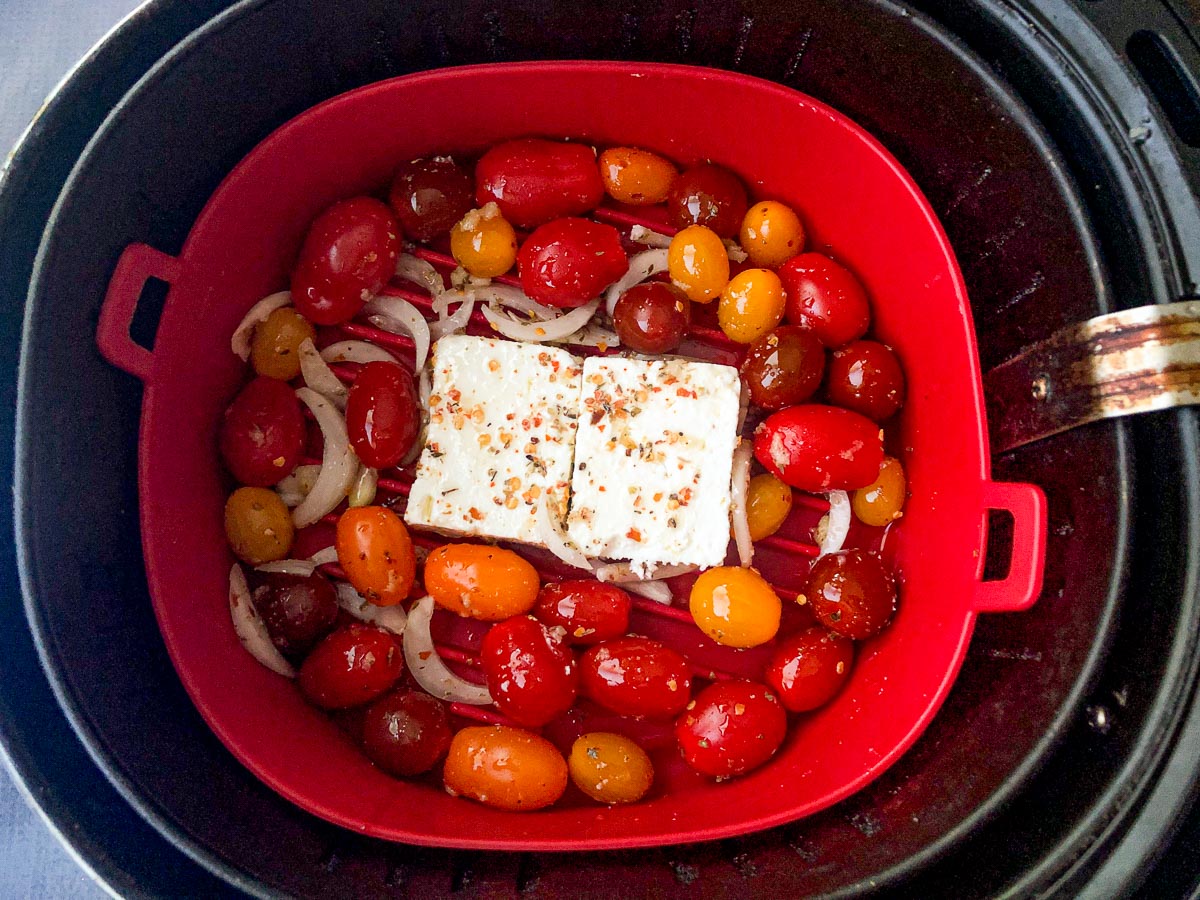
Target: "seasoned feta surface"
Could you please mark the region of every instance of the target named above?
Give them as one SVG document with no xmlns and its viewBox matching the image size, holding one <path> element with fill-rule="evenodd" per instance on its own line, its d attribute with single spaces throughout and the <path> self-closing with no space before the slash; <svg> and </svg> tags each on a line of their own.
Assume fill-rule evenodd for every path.
<svg viewBox="0 0 1200 900">
<path fill-rule="evenodd" d="M 731 367 L 690 361 L 589 358 L 583 364 L 583 385 L 568 524 L 569 535 L 587 556 L 631 560 L 635 563 L 690 564 L 705 567 L 723 564 L 728 546 L 732 458 L 737 442 L 740 384 L 737 371 Z"/>
<path fill-rule="evenodd" d="M 554 498 L 550 511 L 562 522 L 566 514 L 579 409 L 581 372 L 579 360 L 559 348 L 454 334 L 440 339 L 434 347 L 429 426 L 405 514 L 406 523 L 450 534 L 540 544 L 541 508 L 548 495 Z"/>
</svg>

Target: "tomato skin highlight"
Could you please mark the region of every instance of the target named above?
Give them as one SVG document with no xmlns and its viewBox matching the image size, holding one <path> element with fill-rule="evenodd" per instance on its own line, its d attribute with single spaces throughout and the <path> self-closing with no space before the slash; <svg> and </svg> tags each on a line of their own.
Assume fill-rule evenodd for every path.
<svg viewBox="0 0 1200 900">
<path fill-rule="evenodd" d="M 368 506 L 348 509 L 338 520 L 335 545 L 339 562 L 352 586 L 368 601 L 379 606 L 392 606 L 407 598 L 415 579 L 416 563 L 415 552 L 406 526 L 394 512 L 381 506 Z"/>
<path fill-rule="evenodd" d="M 568 710 L 574 702 L 578 691 L 579 675 L 574 654 L 564 642 L 558 629 L 549 628 L 531 616 L 517 616 L 496 624 L 485 635 L 480 648 L 480 660 L 490 692 L 499 710 L 518 724 L 528 727 L 540 727 Z"/>
<path fill-rule="evenodd" d="M 602 291 L 623 276 L 628 271 L 629 261 L 621 244 L 620 233 L 612 226 L 578 218 L 561 218 L 540 226 L 526 240 L 520 249 L 517 259 L 522 288 L 529 297 L 540 303 L 562 308 L 578 307 L 599 296 Z"/>
<path fill-rule="evenodd" d="M 346 421 L 349 438 L 357 456 L 365 465 L 376 468 L 385 468 L 395 465 L 410 451 L 418 436 L 420 423 L 416 391 L 411 377 L 407 371 L 392 363 L 379 361 L 366 364 L 355 379 L 349 390 L 346 409 Z"/>
<path fill-rule="evenodd" d="M 787 733 L 787 718 L 784 708 L 774 693 L 764 685 L 746 681 L 716 682 L 704 689 L 677 721 L 675 732 L 684 760 L 698 772 L 716 778 L 723 778 L 742 774 L 763 764 L 772 757 L 781 745 Z"/>
<path fill-rule="evenodd" d="M 860 414 L 834 407 L 817 404 L 807 404 L 786 409 L 771 415 L 754 432 L 754 456 L 773 475 L 792 487 L 816 493 L 834 490 L 854 490 L 869 485 L 875 480 L 884 457 L 881 432 L 878 425 Z"/>
<path fill-rule="evenodd" d="M 604 187 L 594 150 L 583 144 L 530 138 L 503 142 L 487 151 L 476 166 L 476 204 L 481 207 L 495 201 L 506 219 L 520 228 L 531 229 L 557 218 L 582 215 L 594 209 L 604 197 Z"/>
<path fill-rule="evenodd" d="M 451 795 L 466 797 L 495 808 L 511 811 L 531 811 L 551 805 L 562 796 L 568 781 L 567 762 L 555 746 L 540 736 L 518 728 L 497 725 L 462 728 L 452 739 L 443 770 L 444 785 Z"/>
</svg>

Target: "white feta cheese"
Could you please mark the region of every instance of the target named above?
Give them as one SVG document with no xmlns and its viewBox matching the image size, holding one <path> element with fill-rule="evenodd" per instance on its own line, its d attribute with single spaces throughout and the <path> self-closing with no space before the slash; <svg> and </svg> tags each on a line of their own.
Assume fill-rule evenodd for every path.
<svg viewBox="0 0 1200 900">
<path fill-rule="evenodd" d="M 540 508 L 548 496 L 554 498 L 551 510 L 561 523 L 566 515 L 579 408 L 581 377 L 580 361 L 562 349 L 531 344 L 461 335 L 443 337 L 434 347 L 428 431 L 405 513 L 407 524 L 454 535 L 516 541 L 540 545 Z"/>
<path fill-rule="evenodd" d="M 685 564 L 707 567 L 723 564 L 728 546 L 732 458 L 738 439 L 740 380 L 736 370 L 727 366 L 673 359 L 590 358 L 585 360 L 568 529 L 569 535 L 587 556 L 629 560 L 647 570 L 654 564 Z"/>
</svg>

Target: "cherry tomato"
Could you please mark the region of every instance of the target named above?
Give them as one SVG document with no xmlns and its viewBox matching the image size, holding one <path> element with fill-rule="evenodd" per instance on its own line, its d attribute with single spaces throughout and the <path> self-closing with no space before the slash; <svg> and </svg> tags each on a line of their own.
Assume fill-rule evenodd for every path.
<svg viewBox="0 0 1200 900">
<path fill-rule="evenodd" d="M 536 301 L 558 307 L 577 307 L 598 296 L 604 289 L 623 276 L 628 270 L 629 262 L 621 243 L 619 232 L 612 226 L 577 218 L 562 218 L 538 227 L 523 244 L 518 255 L 518 268 L 522 287 L 526 294 Z"/>
<path fill-rule="evenodd" d="M 490 692 L 499 710 L 518 724 L 528 727 L 540 727 L 571 707 L 577 694 L 579 677 L 574 654 L 562 639 L 561 630 L 551 629 L 530 616 L 517 616 L 492 626 L 483 639 L 480 650 L 480 660 Z"/>
<path fill-rule="evenodd" d="M 865 291 L 855 276 L 840 264 L 819 253 L 809 252 L 794 257 L 779 267 L 778 272 L 787 295 L 787 319 L 789 323 L 812 329 L 826 347 L 836 348 L 862 337 L 870 323 L 870 307 Z"/>
<path fill-rule="evenodd" d="M 303 654 L 335 626 L 339 609 L 335 589 L 325 577 L 317 573 L 307 576 L 291 575 L 280 573 L 255 573 L 256 585 L 252 593 L 253 602 L 277 648 L 286 653 Z"/>
<path fill-rule="evenodd" d="M 498 725 L 487 727 L 468 727 L 459 731 L 452 739 L 443 772 L 445 789 L 453 796 L 464 796 L 495 808 L 511 811 L 529 811 L 543 808 L 556 802 L 566 789 L 568 769 L 562 754 L 546 739 L 521 729 Z"/>
<path fill-rule="evenodd" d="M 754 265 L 767 268 L 774 268 L 803 251 L 805 232 L 800 219 L 790 207 L 777 201 L 764 201 L 755 204 L 747 211 L 742 221 L 739 236 L 739 242 Z"/>
<path fill-rule="evenodd" d="M 858 340 L 836 351 L 831 356 L 826 392 L 830 402 L 865 415 L 876 421 L 885 421 L 902 406 L 904 394 L 904 375 L 898 359 L 893 351 L 881 343 L 868 340 Z"/>
<path fill-rule="evenodd" d="M 888 625 L 896 611 L 897 592 L 894 578 L 876 554 L 856 549 L 829 554 L 816 562 L 810 572 L 805 594 L 819 621 L 829 629 L 854 640 L 863 640 L 876 634 Z"/>
<path fill-rule="evenodd" d="M 416 393 L 411 376 L 406 370 L 392 363 L 377 361 L 366 364 L 357 376 L 349 391 L 346 408 L 346 421 L 349 438 L 355 452 L 364 465 L 376 468 L 385 468 L 395 465 L 409 452 L 417 438 L 420 424 Z"/>
<path fill-rule="evenodd" d="M 476 167 L 476 201 L 480 205 L 495 201 L 507 220 L 522 228 L 532 228 L 560 217 L 581 215 L 595 208 L 603 198 L 604 189 L 594 150 L 587 145 L 539 139 L 521 139 L 498 144 L 482 157 Z"/>
<path fill-rule="evenodd" d="M 249 486 L 270 487 L 286 477 L 298 464 L 303 453 L 306 430 L 298 399 L 288 385 L 275 379 L 260 376 L 251 381 L 242 389 L 226 411 L 220 427 L 219 446 L 223 461 L 236 480 Z"/>
<path fill-rule="evenodd" d="M 474 188 L 471 176 L 449 157 L 438 157 L 405 162 L 398 168 L 390 189 L 389 202 L 402 227 L 406 236 L 416 241 L 428 241 L 445 234 L 472 209 Z"/>
<path fill-rule="evenodd" d="M 706 570 L 695 582 L 690 593 L 689 608 L 697 626 L 714 641 L 727 646 L 745 648 L 757 646 L 773 639 L 778 630 L 782 608 L 781 601 L 770 584 L 752 569 L 733 566 L 722 566 Z"/>
<path fill-rule="evenodd" d="M 377 699 L 365 710 L 361 738 L 365 753 L 375 764 L 388 773 L 399 776 L 413 776 L 430 770 L 447 753 L 452 737 L 447 710 L 442 702 L 419 690 L 398 689 Z"/>
<path fill-rule="evenodd" d="M 768 473 L 762 473 L 750 479 L 747 495 L 747 514 L 750 533 L 752 541 L 758 541 L 777 532 L 791 512 L 793 501 L 792 489 L 774 476 Z"/>
<path fill-rule="evenodd" d="M 285 381 L 295 378 L 300 372 L 299 346 L 305 339 L 312 340 L 315 336 L 315 331 L 311 323 L 292 308 L 285 307 L 275 310 L 262 322 L 255 327 L 251 347 L 251 364 L 257 374 Z"/>
<path fill-rule="evenodd" d="M 575 645 L 590 645 L 624 635 L 628 629 L 631 599 L 625 591 L 614 585 L 591 580 L 579 580 L 545 584 L 539 594 L 532 615 L 547 625 L 565 629 L 565 642 Z"/>
<path fill-rule="evenodd" d="M 294 541 L 294 529 L 290 511 L 274 491 L 264 488 L 241 487 L 227 499 L 224 512 L 224 527 L 230 547 L 238 558 L 252 565 L 285 558 Z"/>
<path fill-rule="evenodd" d="M 882 527 L 901 517 L 906 495 L 906 481 L 902 465 L 896 458 L 886 457 L 882 463 L 876 480 L 870 485 L 855 491 L 852 497 L 852 508 L 855 514 L 863 523 L 871 526 Z"/>
<path fill-rule="evenodd" d="M 606 150 L 599 155 L 599 168 L 605 189 L 615 201 L 633 205 L 654 205 L 665 201 L 677 172 L 675 166 L 668 160 L 650 151 L 629 147 L 617 147 Z"/>
<path fill-rule="evenodd" d="M 737 234 L 748 206 L 746 189 L 738 177 L 727 169 L 711 163 L 701 163 L 686 169 L 673 183 L 667 199 L 669 221 L 675 227 L 682 228 L 692 225 L 705 225 L 722 238 L 732 238 Z"/>
<path fill-rule="evenodd" d="M 720 237 L 713 230 L 701 225 L 696 225 L 681 229 L 672 237 L 668 250 L 668 272 L 673 284 L 681 288 L 693 302 L 708 303 L 718 298 L 729 281 L 730 269 L 728 253 Z"/>
<path fill-rule="evenodd" d="M 581 735 L 574 743 L 567 761 L 571 779 L 579 789 L 593 799 L 606 804 L 632 803 L 641 799 L 650 790 L 654 775 L 653 766 L 649 757 L 639 745 L 628 737 L 614 733 L 595 732 Z"/>
<path fill-rule="evenodd" d="M 604 642 L 589 649 L 582 658 L 580 664 L 583 691 L 591 700 L 612 711 L 623 715 L 668 718 L 680 712 L 689 701 L 691 681 L 687 660 L 659 641 L 641 637 L 625 637 Z"/>
<path fill-rule="evenodd" d="M 317 644 L 300 667 L 297 683 L 305 697 L 315 705 L 324 709 L 338 709 L 365 704 L 389 690 L 403 672 L 403 654 L 390 633 L 381 629 L 359 623 L 353 623 L 334 631 Z"/>
<path fill-rule="evenodd" d="M 349 509 L 338 519 L 335 544 L 339 562 L 352 586 L 368 601 L 379 606 L 390 606 L 399 603 L 407 597 L 415 579 L 416 562 L 414 549 L 406 526 L 394 512 L 381 506 L 366 506 Z"/>
<path fill-rule="evenodd" d="M 754 437 L 754 453 L 759 462 L 771 473 L 790 486 L 812 492 L 826 492 L 832 490 L 852 490 L 867 486 L 875 480 L 883 457 L 882 434 L 877 424 L 858 414 L 844 409 L 816 404 L 805 404 L 774 413 L 757 428 Z"/>
<path fill-rule="evenodd" d="M 433 550 L 426 559 L 424 571 L 424 585 L 437 604 L 460 615 L 485 621 L 498 621 L 528 613 L 536 603 L 539 587 L 538 575 L 533 566 L 513 551 L 490 546 L 467 544 L 445 544 Z"/>
<path fill-rule="evenodd" d="M 380 201 L 367 197 L 358 197 L 335 204 L 319 216 L 311 225 L 292 276 L 291 286 L 292 300 L 299 312 L 318 325 L 331 325 L 346 321 L 355 315 L 369 298 L 382 288 L 394 273 L 401 245 L 400 228 L 390 209 Z"/>
<path fill-rule="evenodd" d="M 805 630 L 781 640 L 765 672 L 766 683 L 777 692 L 784 706 L 792 712 L 803 712 L 815 709 L 825 704 L 839 692 L 847 680 L 854 657 L 854 645 L 851 640 L 818 626 Z"/>
<path fill-rule="evenodd" d="M 452 228 L 450 241 L 452 257 L 471 275 L 482 278 L 492 278 L 506 273 L 511 269 L 517 259 L 517 245 L 516 234 L 511 224 L 502 217 L 496 204 L 490 203 L 479 209 L 470 211 Z"/>
<path fill-rule="evenodd" d="M 774 693 L 764 685 L 746 681 L 716 682 L 701 691 L 676 722 L 675 734 L 685 761 L 699 773 L 718 778 L 740 775 L 761 765 L 771 758 L 782 744 L 787 732 L 787 720 L 784 708 Z"/>
<path fill-rule="evenodd" d="M 644 282 L 625 291 L 618 300 L 613 313 L 613 326 L 622 344 L 630 350 L 646 353 L 664 353 L 676 350 L 687 333 L 691 318 L 691 302 L 683 291 L 674 285 L 663 282 Z"/>
<path fill-rule="evenodd" d="M 811 331 L 792 326 L 782 326 L 758 339 L 750 346 L 741 368 L 742 376 L 749 389 L 751 401 L 760 408 L 775 410 L 803 403 L 812 396 L 820 385 L 825 369 L 825 349 Z"/>
<path fill-rule="evenodd" d="M 775 273 L 767 269 L 755 268 L 742 271 L 731 279 L 722 292 L 718 308 L 718 323 L 728 337 L 739 343 L 753 343 L 775 328 L 783 318 L 786 299 L 780 279 Z"/>
</svg>

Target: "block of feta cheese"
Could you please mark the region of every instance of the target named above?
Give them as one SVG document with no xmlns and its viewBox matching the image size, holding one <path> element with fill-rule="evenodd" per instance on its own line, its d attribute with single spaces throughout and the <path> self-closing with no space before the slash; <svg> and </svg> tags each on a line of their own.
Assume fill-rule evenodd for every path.
<svg viewBox="0 0 1200 900">
<path fill-rule="evenodd" d="M 427 436 L 405 513 L 406 523 L 452 535 L 516 541 L 543 546 L 541 505 L 552 496 L 551 510 L 561 525 L 566 515 L 579 408 L 581 377 L 580 361 L 562 349 L 465 335 L 444 336 L 434 347 Z"/>
<path fill-rule="evenodd" d="M 740 381 L 737 370 L 727 366 L 673 359 L 588 358 L 583 364 L 583 385 L 567 533 L 587 556 L 631 561 L 647 575 L 654 564 L 688 564 L 705 567 L 723 564 L 729 542 L 732 458 L 738 439 Z"/>
</svg>

